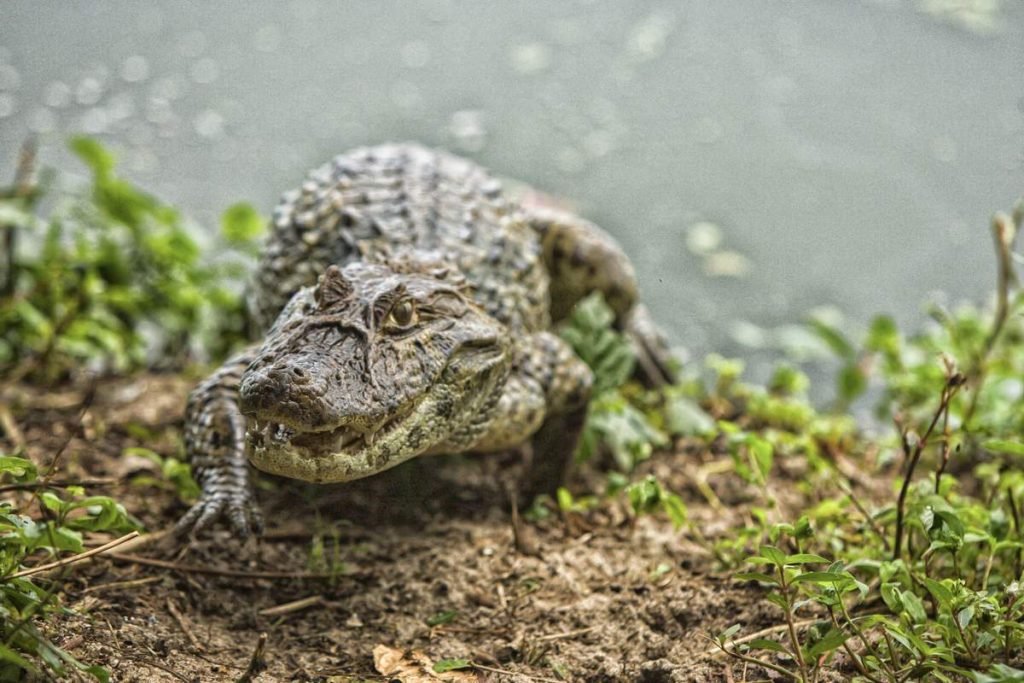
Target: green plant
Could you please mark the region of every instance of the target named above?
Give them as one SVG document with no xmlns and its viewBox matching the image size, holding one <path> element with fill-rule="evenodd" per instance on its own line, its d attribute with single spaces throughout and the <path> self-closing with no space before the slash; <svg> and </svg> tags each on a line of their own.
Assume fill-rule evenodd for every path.
<svg viewBox="0 0 1024 683">
<path fill-rule="evenodd" d="M 1024 535 L 1022 531 L 1024 398 L 1021 383 L 1024 372 L 1024 297 L 1013 291 L 1010 251 L 1024 212 L 1019 204 L 1013 218 L 1000 214 L 992 221 L 1000 267 L 995 307 L 988 311 L 965 305 L 952 312 L 933 309 L 934 325 L 921 334 L 905 338 L 888 317 L 874 319 L 859 349 L 840 331 L 816 324 L 815 329 L 845 363 L 840 373 L 838 411 L 845 411 L 873 381 L 881 387 L 878 415 L 892 415 L 894 434 L 826 442 L 828 452 L 888 453 L 903 459 L 892 500 L 871 509 L 854 495 L 854 487 L 835 466 L 825 461 L 827 488 L 796 525 L 763 524 L 742 542 L 771 536 L 773 545 L 764 545 L 747 561 L 768 566 L 772 571 L 739 573 L 736 578 L 770 587 L 767 598 L 782 610 L 784 640 L 738 638 L 737 626 L 716 635 L 715 644 L 734 658 L 769 669 L 792 680 L 813 681 L 829 662 L 852 670 L 859 681 L 1024 681 L 1020 652 L 1024 643 Z M 741 410 L 744 429 L 720 421 L 729 443 L 747 447 L 747 456 L 736 460 L 736 471 L 766 492 L 772 459 L 760 439 L 779 445 L 764 411 L 759 409 L 762 425 Z M 818 417 L 781 421 L 814 433 Z M 719 401 L 735 400 L 734 383 L 726 383 L 727 396 Z M 805 564 L 828 564 L 824 571 L 805 571 Z M 757 392 L 745 389 L 742 399 L 747 407 Z M 775 659 L 756 656 L 760 652 L 775 653 Z"/>
<path fill-rule="evenodd" d="M 123 455 L 127 456 L 131 455 L 141 457 L 149 460 L 159 467 L 160 476 L 156 477 L 146 474 L 135 475 L 132 479 L 132 484 L 138 486 L 151 486 L 173 490 L 181 501 L 185 503 L 191 503 L 198 499 L 200 492 L 199 486 L 192 477 L 191 466 L 186 462 L 172 456 L 164 457 L 152 450 L 141 447 L 130 447 L 123 450 Z"/>
<path fill-rule="evenodd" d="M 566 325 L 561 330 L 561 335 L 590 367 L 594 374 L 593 397 L 588 408 L 588 414 L 576 455 L 577 461 L 587 461 L 603 448 L 608 449 L 621 471 L 630 472 L 640 462 L 650 457 L 654 449 L 667 443 L 666 437 L 627 396 L 627 385 L 635 364 L 635 356 L 626 338 L 614 329 L 614 315 L 599 293 L 594 293 L 581 301 L 575 306 Z"/>
<path fill-rule="evenodd" d="M 666 490 L 654 476 L 649 475 L 643 479 L 629 484 L 624 489 L 635 519 L 642 514 L 648 514 L 658 511 L 664 512 L 677 530 L 688 524 L 688 515 L 686 505 L 678 495 Z"/>
<path fill-rule="evenodd" d="M 113 155 L 95 141 L 79 137 L 71 142 L 72 151 L 90 168 L 92 179 L 90 186 L 68 190 L 56 187 L 55 174 L 46 172 L 39 183 L 34 179 L 34 149 L 25 148 L 14 187 L 0 191 L 0 222 L 4 251 L 0 282 L 0 377 L 7 385 L 20 380 L 47 381 L 65 378 L 82 366 L 101 371 L 127 372 L 147 367 L 177 367 L 198 353 L 218 357 L 243 338 L 244 318 L 239 282 L 264 222 L 247 204 L 236 204 L 225 211 L 214 251 L 222 255 L 216 260 L 203 255 L 189 225 L 177 210 L 115 175 Z M 80 672 L 107 681 L 107 671 L 78 661 L 47 638 L 45 623 L 69 612 L 59 603 L 60 575 L 44 579 L 26 564 L 37 567 L 48 558 L 83 552 L 84 535 L 94 532 L 123 532 L 138 526 L 119 503 L 106 496 L 87 496 L 81 487 L 56 485 L 49 471 L 42 476 L 24 456 L 0 454 L 0 492 L 14 496 L 0 501 L 0 680 L 17 680 L 22 672 L 49 678 Z M 126 451 L 157 463 L 161 477 L 137 476 L 133 484 L 170 487 L 185 501 L 199 494 L 187 464 L 142 447 Z M 46 207 L 45 218 L 35 214 L 40 207 Z"/>
<path fill-rule="evenodd" d="M 27 376 L 47 380 L 61 378 L 84 364 L 99 370 L 128 371 L 152 365 L 179 365 L 197 351 L 220 357 L 239 341 L 244 330 L 244 312 L 238 284 L 262 221 L 248 205 L 236 205 L 225 212 L 218 251 L 229 255 L 216 261 L 204 255 L 180 212 L 116 175 L 114 156 L 93 139 L 75 138 L 70 148 L 91 170 L 92 182 L 88 190 L 52 191 L 49 183 L 37 186 L 23 176 L 14 188 L 0 194 L 0 223 L 8 250 L 4 287 L 0 294 L 0 375 L 10 380 Z M 50 209 L 44 219 L 34 214 L 44 198 Z"/>
<path fill-rule="evenodd" d="M 37 515 L 29 516 L 9 502 L 0 502 L 0 680 L 18 680 L 22 671 L 38 675 L 63 676 L 73 671 L 89 674 L 101 681 L 109 680 L 109 673 L 100 667 L 83 664 L 53 643 L 39 627 L 38 621 L 48 615 L 70 614 L 59 602 L 60 578 L 30 578 L 24 562 L 30 559 L 35 562 L 68 553 L 84 552 L 83 540 L 86 533 L 107 531 L 121 533 L 137 528 L 137 524 L 116 501 L 106 496 L 86 496 L 80 487 L 56 487 L 48 485 L 45 477 L 41 478 L 32 462 L 21 456 L 0 454 L 0 489 L 25 491 L 35 504 Z"/>
<path fill-rule="evenodd" d="M 782 610 L 786 626 L 786 639 L 782 642 L 766 638 L 756 638 L 730 648 L 730 640 L 740 629 L 734 626 L 719 634 L 714 641 L 721 650 L 739 660 L 769 668 L 787 677 L 804 683 L 817 678 L 820 669 L 828 663 L 832 655 L 845 644 L 850 635 L 843 630 L 835 616 L 835 607 L 841 608 L 845 620 L 849 621 L 843 600 L 843 594 L 853 591 L 867 592 L 867 587 L 858 581 L 839 564 L 833 564 L 824 571 L 804 571 L 807 565 L 829 563 L 826 559 L 818 555 L 806 553 L 787 554 L 775 546 L 767 545 L 761 547 L 758 553 L 747 560 L 750 564 L 767 565 L 768 569 L 764 572 L 755 571 L 737 574 L 734 579 L 756 581 L 771 588 L 766 598 Z M 820 624 L 808 631 L 803 640 L 798 633 L 796 609 L 801 600 L 809 600 L 826 606 L 833 618 L 833 625 L 824 627 Z M 792 665 L 792 669 L 753 658 L 746 653 L 759 650 L 777 653 L 785 656 Z M 859 670 L 864 668 L 860 661 L 856 659 Z"/>
<path fill-rule="evenodd" d="M 350 568 L 344 559 L 345 544 L 341 541 L 340 532 L 336 529 L 325 529 L 316 533 L 312 538 L 307 563 L 308 571 L 328 573 L 335 577 L 339 577 L 349 573 Z"/>
</svg>

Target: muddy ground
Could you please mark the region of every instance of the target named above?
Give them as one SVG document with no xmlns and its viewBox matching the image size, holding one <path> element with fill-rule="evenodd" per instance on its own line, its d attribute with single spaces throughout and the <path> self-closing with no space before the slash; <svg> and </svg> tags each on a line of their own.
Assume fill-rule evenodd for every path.
<svg viewBox="0 0 1024 683">
<path fill-rule="evenodd" d="M 439 457 L 414 460 L 379 476 L 346 485 L 314 487 L 262 476 L 259 494 L 267 519 L 267 534 L 258 542 L 240 542 L 224 529 L 184 545 L 163 534 L 187 508 L 149 460 L 122 454 L 126 447 L 143 446 L 166 456 L 180 455 L 179 429 L 190 378 L 157 375 L 99 383 L 90 406 L 83 410 L 81 388 L 45 391 L 26 387 L 9 388 L 4 398 L 10 409 L 1 448 L 9 450 L 19 441 L 34 461 L 44 467 L 61 450 L 58 479 L 94 481 L 88 491 L 114 496 L 145 525 L 147 536 L 58 577 L 64 601 L 76 614 L 51 618 L 45 626 L 56 642 L 82 660 L 107 666 L 116 681 L 235 681 L 246 675 L 263 634 L 267 637 L 256 663 L 266 665 L 253 681 L 471 680 L 490 681 L 734 681 L 766 679 L 766 671 L 746 670 L 717 655 L 706 636 L 738 622 L 746 634 L 779 625 L 778 613 L 757 587 L 731 581 L 692 533 L 676 532 L 666 518 L 646 516 L 633 523 L 622 502 L 606 502 L 586 513 L 521 523 L 516 544 L 506 489 L 518 475 L 519 456 Z M 669 487 L 682 495 L 703 534 L 712 540 L 743 524 L 753 494 L 728 473 L 706 477 L 723 505 L 714 507 L 695 485 L 700 472 L 714 471 L 718 456 L 678 444 L 674 452 L 660 453 L 646 465 Z M 479 666 L 445 678 L 412 675 L 418 657 L 421 663 L 463 657 Z M 592 467 L 576 472 L 573 489 L 582 492 L 599 485 L 601 474 Z M 382 676 L 406 664 L 411 669 Z"/>
</svg>

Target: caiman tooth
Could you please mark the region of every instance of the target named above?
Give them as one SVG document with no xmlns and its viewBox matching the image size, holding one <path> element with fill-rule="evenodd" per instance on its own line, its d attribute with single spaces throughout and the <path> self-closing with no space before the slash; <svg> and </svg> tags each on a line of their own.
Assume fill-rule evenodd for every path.
<svg viewBox="0 0 1024 683">
<path fill-rule="evenodd" d="M 376 435 L 376 431 L 370 430 L 363 433 L 363 439 L 367 447 L 371 447 L 373 444 Z"/>
</svg>

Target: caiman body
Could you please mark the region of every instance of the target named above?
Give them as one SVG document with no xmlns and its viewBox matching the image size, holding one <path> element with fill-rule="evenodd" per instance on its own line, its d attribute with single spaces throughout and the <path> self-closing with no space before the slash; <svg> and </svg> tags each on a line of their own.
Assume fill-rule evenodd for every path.
<svg viewBox="0 0 1024 683">
<path fill-rule="evenodd" d="M 251 494 L 249 463 L 270 473 L 320 483 L 347 481 L 371 475 L 421 454 L 504 450 L 541 437 L 524 490 L 534 493 L 558 487 L 581 426 L 592 380 L 590 370 L 551 329 L 585 294 L 601 291 L 653 374 L 666 375 L 664 345 L 637 304 L 633 267 L 614 241 L 593 224 L 563 211 L 524 207 L 505 193 L 500 183 L 474 163 L 442 152 L 407 144 L 364 148 L 345 154 L 311 173 L 299 189 L 285 194 L 273 216 L 270 234 L 253 279 L 248 303 L 264 338 L 230 360 L 191 394 L 186 415 L 186 449 L 204 493 L 177 527 L 182 532 L 202 529 L 224 515 L 242 536 L 261 529 L 260 515 Z"/>
</svg>

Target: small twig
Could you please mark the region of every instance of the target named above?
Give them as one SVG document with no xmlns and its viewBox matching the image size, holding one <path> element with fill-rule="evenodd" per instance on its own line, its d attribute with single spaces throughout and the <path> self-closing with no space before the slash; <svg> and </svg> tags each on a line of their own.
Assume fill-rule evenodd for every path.
<svg viewBox="0 0 1024 683">
<path fill-rule="evenodd" d="M 777 568 L 779 579 L 779 585 L 781 594 L 785 602 L 784 614 L 786 621 L 791 647 L 800 671 L 800 681 L 807 681 L 807 666 L 798 636 L 793 615 L 792 599 L 789 592 L 790 584 L 787 583 L 785 569 L 780 564 Z"/>
<path fill-rule="evenodd" d="M 850 626 L 868 653 L 875 657 L 878 662 L 884 662 L 871 645 L 863 632 L 849 615 L 844 602 L 840 599 L 839 604 L 844 616 L 847 620 Z M 848 640 L 844 640 L 842 646 L 851 660 L 862 676 L 875 683 L 881 683 L 881 681 L 868 672 L 861 658 L 850 646 Z M 844 630 L 835 615 L 834 609 L 828 605 L 827 610 L 834 626 L 840 631 Z"/>
<path fill-rule="evenodd" d="M 470 662 L 473 668 L 494 673 L 502 674 L 507 676 L 522 677 L 527 679 L 544 683 L 564 683 L 563 679 L 557 679 L 515 672 L 495 667 L 486 666 L 475 662 Z"/>
<path fill-rule="evenodd" d="M 950 457 L 950 441 L 951 435 L 949 425 L 949 412 L 948 407 L 943 416 L 942 437 L 942 446 L 940 462 L 936 474 L 934 491 L 937 496 L 940 492 L 941 480 L 948 465 Z"/>
<path fill-rule="evenodd" d="M 63 559 L 43 565 L 31 568 L 9 575 L 4 580 L 24 577 L 76 564 L 106 552 L 138 536 L 139 531 L 134 531 L 103 545 L 93 549 L 68 558 Z"/>
<path fill-rule="evenodd" d="M 846 494 L 857 510 L 861 513 L 872 532 L 880 539 L 886 551 L 890 550 L 890 542 L 884 531 L 863 504 L 853 489 L 852 483 L 847 476 L 847 481 L 837 480 L 840 490 Z M 846 475 L 840 472 L 845 478 Z"/>
<path fill-rule="evenodd" d="M 258 611 L 259 616 L 269 616 L 267 617 L 279 616 L 302 610 L 323 603 L 324 599 L 322 595 L 314 595 L 308 597 L 267 608 Z"/>
<path fill-rule="evenodd" d="M 713 641 L 718 649 L 728 656 L 745 663 L 771 670 L 783 676 L 795 681 L 803 680 L 796 674 L 778 665 L 771 662 L 767 662 L 729 649 L 723 644 L 717 641 Z"/>
<path fill-rule="evenodd" d="M 43 482 L 52 478 L 63 455 L 74 438 L 81 430 L 85 416 L 92 404 L 96 394 L 96 383 L 94 380 L 88 387 L 80 404 L 79 411 L 73 427 L 69 432 L 66 438 L 60 446 L 42 478 Z"/>
<path fill-rule="evenodd" d="M 192 646 L 200 652 L 205 652 L 205 648 L 198 640 L 194 634 L 189 623 L 182 613 L 178 609 L 170 597 L 166 601 L 166 606 L 169 612 L 179 627 L 184 633 Z"/>
<path fill-rule="evenodd" d="M 128 658 L 132 661 L 159 669 L 186 683 L 192 683 L 193 680 L 181 674 L 167 666 L 159 662 L 145 658 L 142 658 L 129 656 Z"/>
<path fill-rule="evenodd" d="M 170 532 L 169 529 L 141 535 L 123 545 L 116 554 L 126 554 L 130 552 L 157 542 L 167 536 Z"/>
<path fill-rule="evenodd" d="M 259 634 L 258 640 L 250 659 L 248 666 L 241 676 L 236 680 L 236 683 L 249 683 L 262 671 L 267 667 L 264 658 L 264 653 L 268 637 L 266 632 Z"/>
<path fill-rule="evenodd" d="M 83 595 L 95 592 L 133 588 L 161 581 L 164 577 L 156 576 L 150 576 L 145 578 L 122 581 L 118 581 L 88 586 L 81 591 Z"/>
<path fill-rule="evenodd" d="M 1016 283 L 1012 249 L 1021 222 L 1020 207 L 1019 203 L 1012 218 L 1003 212 L 996 213 L 992 220 L 992 230 L 997 254 L 998 272 L 997 299 L 995 317 L 992 328 L 986 339 L 981 353 L 968 373 L 973 385 L 973 391 L 962 420 L 964 427 L 968 427 L 976 409 L 988 368 L 988 358 L 1001 333 L 1009 313 L 1009 288 Z"/>
<path fill-rule="evenodd" d="M 222 569 L 213 567 L 190 565 L 152 558 L 120 553 L 111 553 L 107 556 L 112 560 L 155 567 L 188 573 L 192 573 L 234 578 L 261 579 L 277 580 L 281 579 L 312 580 L 323 580 L 335 578 L 336 574 L 326 573 L 251 571 Z"/>
<path fill-rule="evenodd" d="M 978 655 L 974 648 L 971 644 L 958 618 L 954 618 L 953 621 L 964 645 L 972 661 L 978 661 Z"/>
<path fill-rule="evenodd" d="M 697 468 L 696 475 L 693 479 L 695 485 L 713 510 L 718 513 L 724 512 L 726 507 L 715 493 L 709 482 L 710 475 L 724 473 L 734 469 L 734 464 L 729 458 L 724 460 L 717 460 Z"/>
<path fill-rule="evenodd" d="M 0 427 L 7 436 L 10 442 L 14 445 L 15 449 L 23 449 L 26 443 L 24 436 L 17 424 L 9 407 L 5 402 L 0 405 Z M 0 492 L 4 489 L 0 487 Z"/>
<path fill-rule="evenodd" d="M 549 634 L 536 637 L 534 640 L 539 641 L 550 641 L 573 638 L 590 632 L 596 630 L 598 626 L 589 627 L 561 633 Z"/>
<path fill-rule="evenodd" d="M 1019 541 L 1024 541 L 1024 534 L 1022 534 L 1020 511 L 1015 499 L 1012 488 L 1007 488 L 1007 496 L 1015 533 Z M 1022 560 L 1024 560 L 1024 548 L 1018 548 L 1016 554 L 1014 574 L 1015 577 L 1020 577 L 1022 570 Z"/>
<path fill-rule="evenodd" d="M 942 391 L 939 404 L 925 433 L 912 445 L 908 437 L 908 432 L 897 422 L 902 438 L 902 446 L 907 464 L 907 470 L 898 496 L 896 525 L 892 556 L 894 560 L 901 556 L 903 539 L 903 531 L 905 511 L 905 500 L 916 468 L 922 454 L 928 444 L 929 439 L 942 416 L 948 411 L 950 402 L 965 380 L 964 376 L 958 372 L 953 371 L 953 367 L 947 366 L 947 379 Z"/>
<path fill-rule="evenodd" d="M 1014 271 L 1012 250 L 1018 225 L 1014 219 L 1002 212 L 998 212 L 992 219 L 992 229 L 997 253 L 998 265 L 998 280 L 996 316 L 993 327 L 985 342 L 985 356 L 990 352 L 1003 328 L 1009 312 L 1009 290 L 1016 280 Z"/>
<path fill-rule="evenodd" d="M 769 627 L 736 639 L 730 639 L 729 643 L 735 646 L 749 642 L 760 638 L 785 632 L 789 628 L 789 624 L 785 623 Z M 813 618 L 793 623 L 793 627 L 797 629 L 812 625 L 823 620 L 819 618 Z M 715 657 L 721 654 L 729 654 L 716 644 L 715 648 L 704 652 L 702 656 L 711 657 Z"/>
<path fill-rule="evenodd" d="M 30 200 L 34 192 L 34 183 L 37 149 L 35 138 L 30 137 L 23 144 L 20 151 L 14 184 L 9 193 L 10 198 Z M 0 226 L 4 228 L 4 254 L 5 258 L 3 276 L 3 280 L 0 284 L 0 295 L 8 297 L 14 294 L 17 279 L 16 274 L 17 226 L 13 225 Z"/>
<path fill-rule="evenodd" d="M 492 628 L 476 627 L 462 627 L 449 624 L 444 624 L 432 628 L 432 633 L 464 633 L 478 635 L 506 635 L 510 633 L 511 628 L 498 626 Z"/>
</svg>

